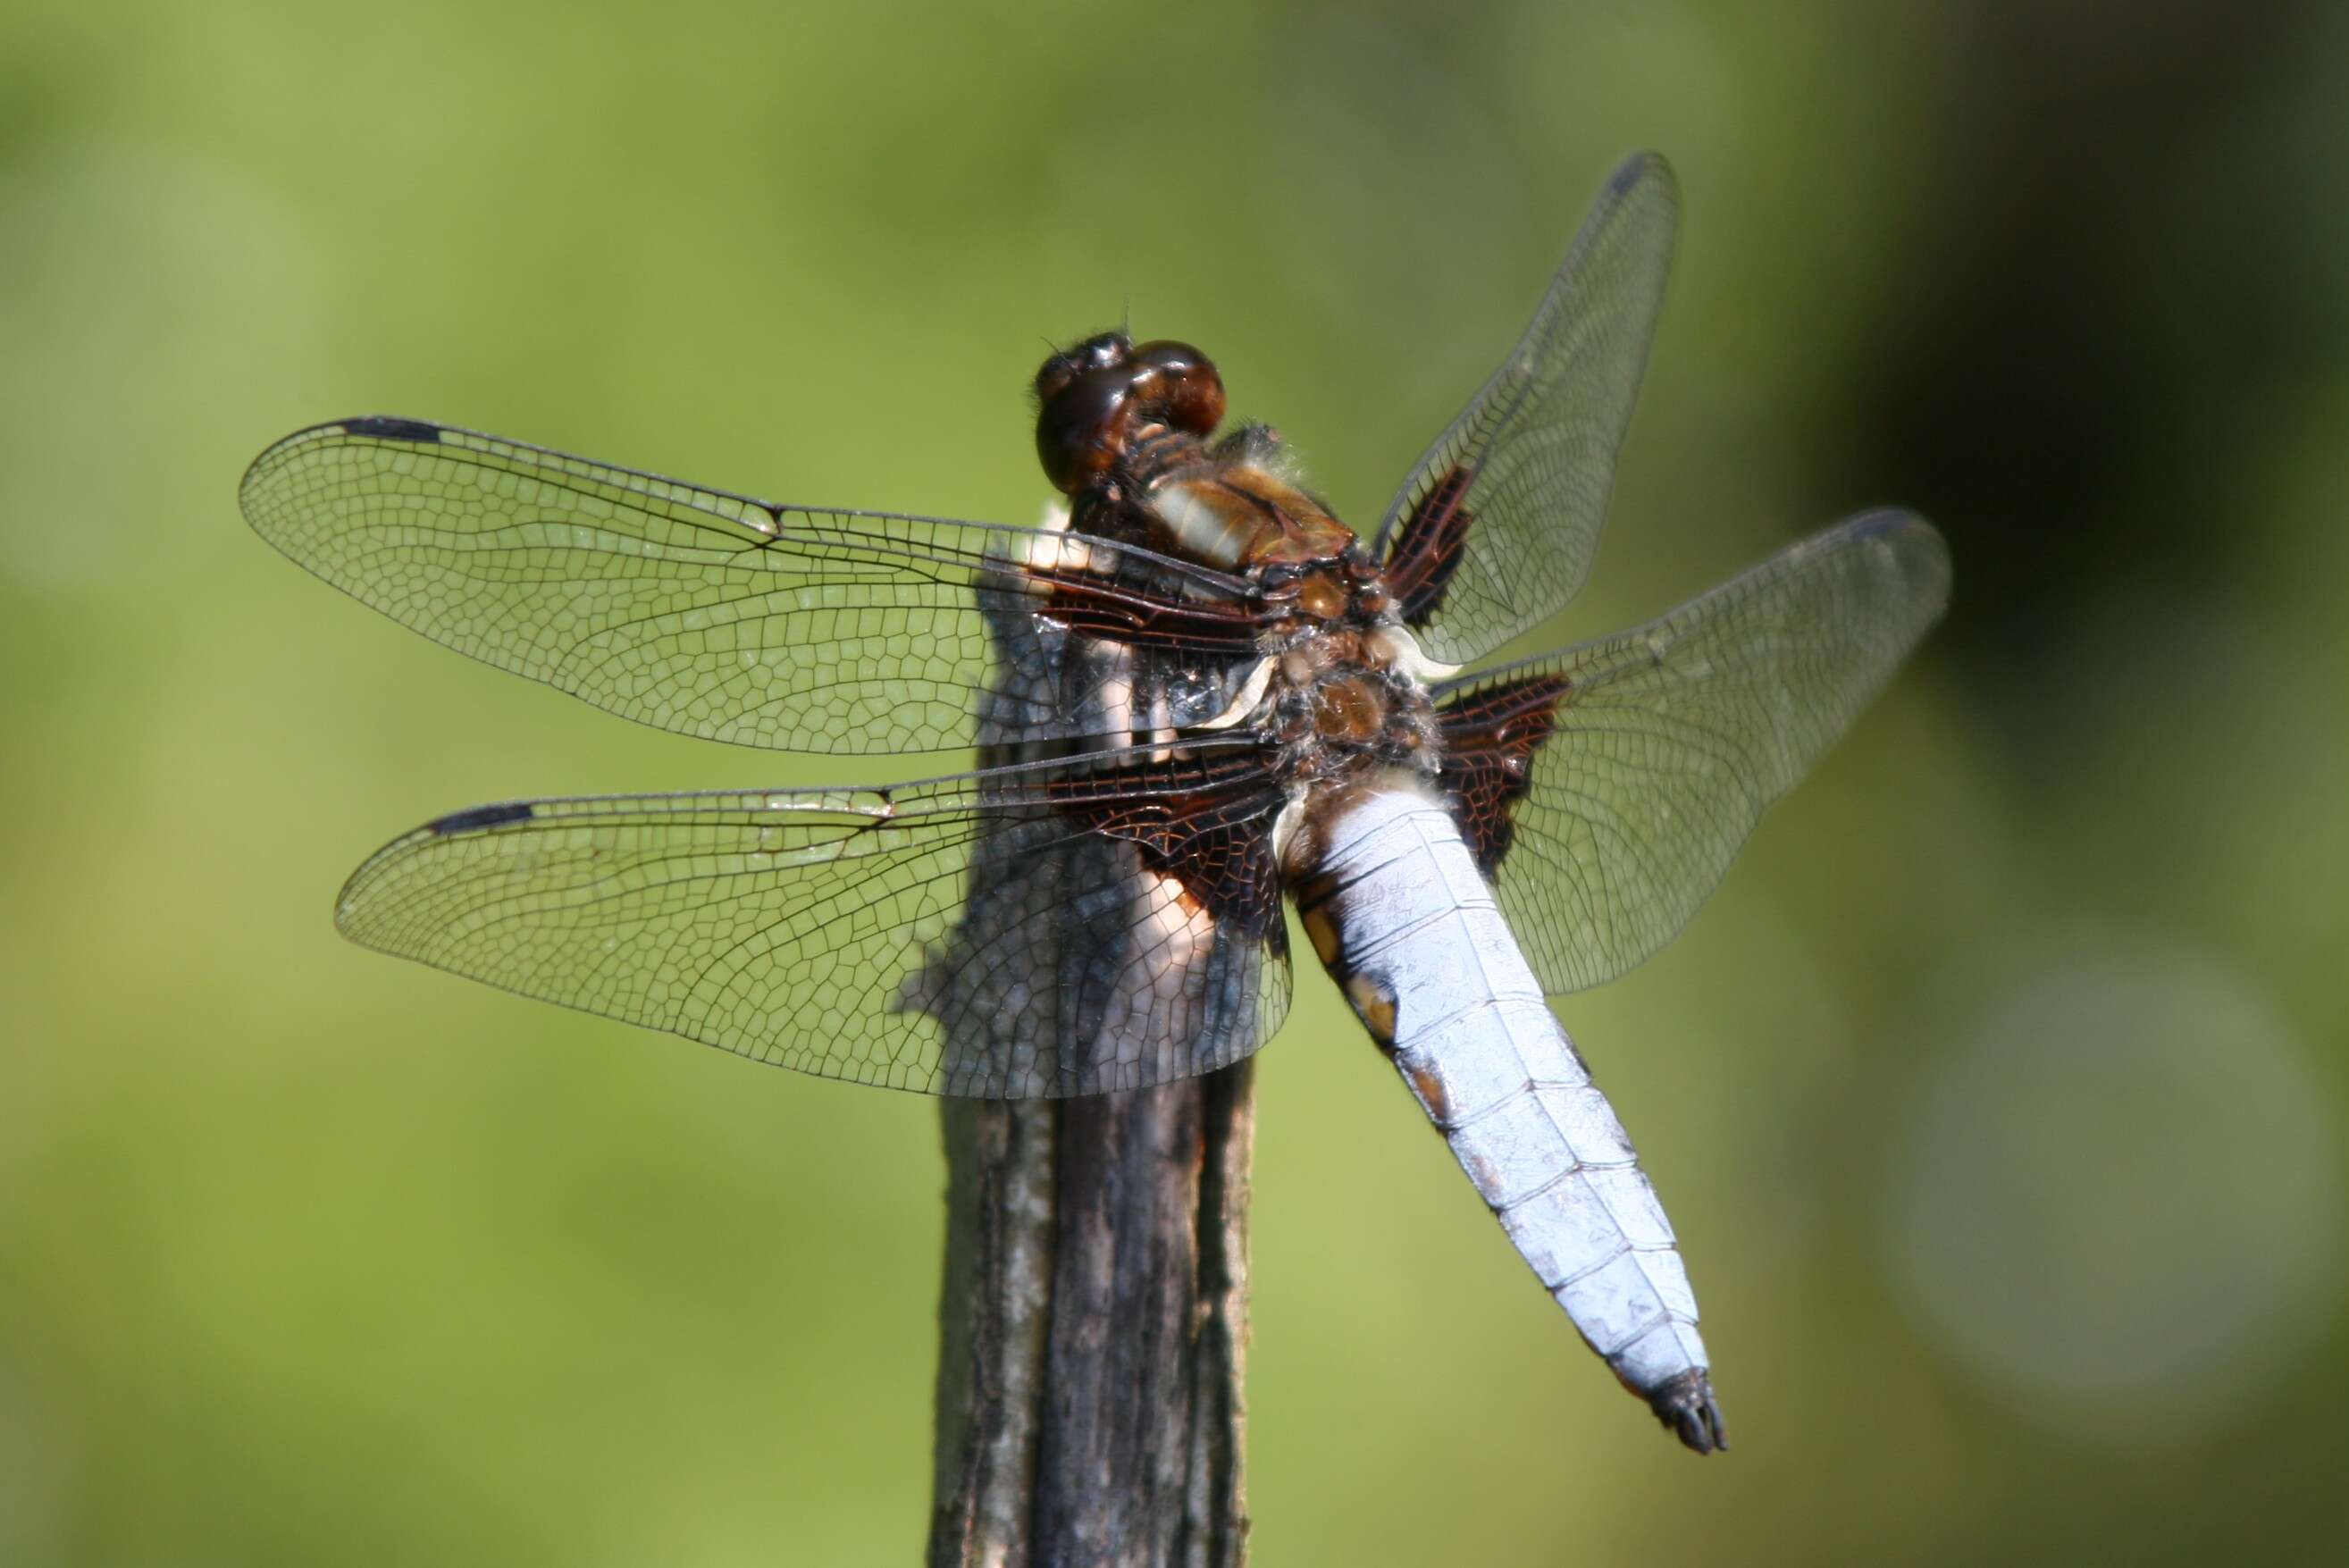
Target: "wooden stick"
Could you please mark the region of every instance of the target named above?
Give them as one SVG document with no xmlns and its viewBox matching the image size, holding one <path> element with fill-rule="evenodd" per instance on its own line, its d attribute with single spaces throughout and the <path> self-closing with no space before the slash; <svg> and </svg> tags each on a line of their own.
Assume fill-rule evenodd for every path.
<svg viewBox="0 0 2349 1568">
<path fill-rule="evenodd" d="M 959 1568 L 1111 1563 L 1222 1568 L 1245 1562 L 1244 1393 L 1247 1287 L 1246 1230 L 1253 1133 L 1252 1065 L 1245 1062 L 1206 1078 L 1147 1090 L 1050 1102 L 942 1102 L 950 1181 L 936 1402 L 936 1487 L 930 1563 Z"/>
</svg>

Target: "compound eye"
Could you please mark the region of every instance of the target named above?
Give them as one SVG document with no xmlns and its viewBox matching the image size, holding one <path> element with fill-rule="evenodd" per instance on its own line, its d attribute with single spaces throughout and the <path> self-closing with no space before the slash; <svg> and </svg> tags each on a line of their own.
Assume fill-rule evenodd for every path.
<svg viewBox="0 0 2349 1568">
<path fill-rule="evenodd" d="M 1064 494 L 1075 495 L 1112 467 L 1120 451 L 1136 377 L 1133 366 L 1118 364 L 1084 370 L 1063 380 L 1040 408 L 1036 435 L 1038 454 L 1050 480 Z"/>
<path fill-rule="evenodd" d="M 1162 411 L 1167 424 L 1199 438 L 1210 434 L 1222 419 L 1226 406 L 1221 376 L 1206 355 L 1193 346 L 1173 340 L 1156 340 L 1133 348 L 1128 362 L 1138 371 L 1149 373 L 1152 385 L 1145 396 L 1150 407 Z"/>
<path fill-rule="evenodd" d="M 1050 402 L 1079 376 L 1088 371 L 1123 364 L 1132 349 L 1131 339 L 1123 332 L 1114 331 L 1097 334 L 1050 356 L 1039 369 L 1032 384 L 1040 402 Z"/>
</svg>

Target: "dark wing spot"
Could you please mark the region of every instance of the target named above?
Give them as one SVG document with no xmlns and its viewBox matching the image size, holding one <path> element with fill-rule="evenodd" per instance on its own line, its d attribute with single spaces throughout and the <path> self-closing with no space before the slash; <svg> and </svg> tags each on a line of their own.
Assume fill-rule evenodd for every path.
<svg viewBox="0 0 2349 1568">
<path fill-rule="evenodd" d="M 439 427 L 426 422 L 389 416 L 369 416 L 343 421 L 343 428 L 350 435 L 413 442 L 422 444 L 438 444 L 442 432 Z"/>
<path fill-rule="evenodd" d="M 475 807 L 449 814 L 435 820 L 427 825 L 427 830 L 437 836 L 447 837 L 530 819 L 534 811 L 529 803 L 512 802 Z"/>
<path fill-rule="evenodd" d="M 1640 152 L 1630 156 L 1611 172 L 1607 181 L 1605 199 L 1618 199 L 1632 189 L 1651 170 L 1657 160 L 1657 155 L 1650 152 Z"/>
</svg>

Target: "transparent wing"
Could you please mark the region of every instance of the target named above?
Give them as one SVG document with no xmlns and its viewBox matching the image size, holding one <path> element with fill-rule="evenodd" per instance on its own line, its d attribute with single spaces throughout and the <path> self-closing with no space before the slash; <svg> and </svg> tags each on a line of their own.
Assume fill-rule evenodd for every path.
<svg viewBox="0 0 2349 1568">
<path fill-rule="evenodd" d="M 1864 514 L 1805 542 L 1647 626 L 1439 687 L 1446 740 L 1445 783 L 1510 923 L 1547 989 L 1563 993 L 1599 984 L 1635 965 L 1671 939 L 1720 880 L 1765 806 L 1794 785 L 1879 688 L 1946 606 L 1951 573 L 1944 542 L 1927 522 L 1903 511 Z"/>
<path fill-rule="evenodd" d="M 1109 754 L 882 789 L 559 799 L 481 807 L 443 817 L 389 843 L 357 869 L 341 894 L 336 923 L 354 941 L 519 993 L 676 1034 L 819 1076 L 929 1092 L 988 1098 L 1040 1098 L 1139 1088 L 1214 1069 L 1256 1050 L 1286 1012 L 1288 975 L 1268 828 L 1282 800 L 1255 753 L 1187 750 Z"/>
<path fill-rule="evenodd" d="M 1580 587 L 1592 563 L 1612 480 L 1660 309 L 1677 225 L 1677 193 L 1670 168 L 1659 156 L 1643 153 L 1617 169 L 1580 230 L 1523 336 L 1488 382 L 1421 460 L 1389 508 L 1374 545 L 1405 614 L 1429 652 L 1446 662 L 1471 663 L 1561 609 Z"/>
<path fill-rule="evenodd" d="M 1103 693 L 1002 665 L 1010 656 L 1053 671 L 1067 638 L 1132 634 L 1141 645 L 1125 677 L 1164 696 L 1175 724 L 1213 716 L 1228 697 L 1220 677 L 1252 655 L 1255 621 L 1244 583 L 1180 561 L 1059 533 L 897 515 L 781 506 L 441 425 L 378 416 L 322 425 L 285 438 L 256 459 L 240 486 L 243 513 L 267 541 L 318 576 L 426 636 L 639 722 L 702 738 L 807 752 L 918 751 L 964 747 L 982 717 L 1004 736 L 1040 741 L 1096 735 Z M 1033 619 L 1038 634 L 1014 644 L 989 643 L 988 615 Z"/>
</svg>

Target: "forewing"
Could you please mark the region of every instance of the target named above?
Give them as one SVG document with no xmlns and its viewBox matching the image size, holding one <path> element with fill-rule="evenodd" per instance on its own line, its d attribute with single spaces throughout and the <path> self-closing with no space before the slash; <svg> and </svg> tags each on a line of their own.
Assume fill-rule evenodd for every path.
<svg viewBox="0 0 2349 1568">
<path fill-rule="evenodd" d="M 1951 572 L 1945 544 L 1930 524 L 1904 511 L 1878 511 L 1849 520 L 1642 628 L 1439 687 L 1446 754 L 1443 781 L 1515 932 L 1548 991 L 1571 991 L 1609 980 L 1652 954 L 1675 934 L 1721 879 L 1765 805 L 1791 788 L 1874 695 L 1946 606 Z"/>
<path fill-rule="evenodd" d="M 815 1075 L 933 1093 L 1021 1099 L 1140 1088 L 1215 1069 L 1257 1048 L 1286 1011 L 1288 974 L 1268 830 L 1282 799 L 1255 754 L 1237 749 L 1103 756 L 883 789 L 572 798 L 481 807 L 443 817 L 391 842 L 359 867 L 341 893 L 336 923 L 359 944 L 546 1000 L 666 1031 Z"/>
<path fill-rule="evenodd" d="M 1643 153 L 1617 169 L 1580 230 L 1523 336 L 1488 382 L 1421 460 L 1387 511 L 1375 546 L 1403 613 L 1428 651 L 1445 662 L 1471 663 L 1561 609 L 1583 583 L 1593 561 L 1612 479 L 1660 309 L 1677 224 L 1677 193 L 1670 169 L 1659 156 Z"/>
<path fill-rule="evenodd" d="M 288 436 L 257 458 L 240 486 L 243 509 L 255 531 L 309 571 L 428 637 L 641 723 L 702 738 L 806 752 L 916 752 L 968 746 L 977 721 L 1022 741 L 1097 736 L 1103 694 L 1006 664 L 1008 658 L 1058 671 L 1066 639 L 1129 635 L 1138 644 L 1129 677 L 1161 695 L 1179 723 L 1213 716 L 1228 696 L 1222 677 L 1252 654 L 1256 624 L 1246 584 L 1186 562 L 1048 530 L 1009 529 L 905 515 L 782 506 L 438 424 L 373 417 L 323 425 Z M 1033 636 L 990 645 L 988 614 L 1030 622 Z"/>
</svg>

